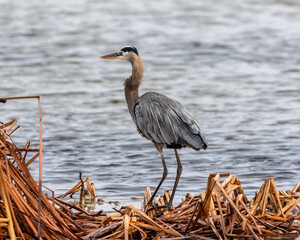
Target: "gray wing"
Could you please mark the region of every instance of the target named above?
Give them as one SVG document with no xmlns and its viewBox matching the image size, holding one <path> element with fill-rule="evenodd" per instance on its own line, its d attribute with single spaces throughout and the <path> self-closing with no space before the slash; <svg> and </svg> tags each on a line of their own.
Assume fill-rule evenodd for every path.
<svg viewBox="0 0 300 240">
<path fill-rule="evenodd" d="M 181 104 L 161 94 L 150 92 L 141 96 L 137 101 L 134 108 L 134 119 L 138 130 L 141 135 L 150 140 L 170 148 L 191 147 L 196 150 L 206 149 L 207 145 L 204 138 L 201 134 L 200 129 L 196 121 Z"/>
</svg>

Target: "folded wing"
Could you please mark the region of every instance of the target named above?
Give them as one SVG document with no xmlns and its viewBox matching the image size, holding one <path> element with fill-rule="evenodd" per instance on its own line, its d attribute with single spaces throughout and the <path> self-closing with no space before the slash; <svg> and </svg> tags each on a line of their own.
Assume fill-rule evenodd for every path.
<svg viewBox="0 0 300 240">
<path fill-rule="evenodd" d="M 138 130 L 141 135 L 150 140 L 170 148 L 190 147 L 196 150 L 206 149 L 207 145 L 198 125 L 197 122 L 181 104 L 161 94 L 150 92 L 140 97 L 135 105 L 134 112 L 135 122 Z"/>
</svg>

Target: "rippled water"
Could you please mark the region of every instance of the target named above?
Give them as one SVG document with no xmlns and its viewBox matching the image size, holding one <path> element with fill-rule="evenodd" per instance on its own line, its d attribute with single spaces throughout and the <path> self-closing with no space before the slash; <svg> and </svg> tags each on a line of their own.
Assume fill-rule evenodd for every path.
<svg viewBox="0 0 300 240">
<path fill-rule="evenodd" d="M 80 170 L 94 182 L 99 194 L 109 199 L 126 200 L 133 196 L 142 197 L 146 186 L 155 187 L 161 177 L 162 169 L 160 157 L 152 143 L 139 136 L 128 112 L 123 93 L 123 79 L 130 74 L 131 66 L 127 63 L 100 60 L 98 56 L 115 51 L 128 44 L 136 46 L 144 60 L 145 72 L 140 92 L 156 91 L 180 101 L 199 121 L 209 145 L 208 150 L 197 152 L 187 148 L 179 151 L 184 167 L 176 198 L 177 203 L 187 192 L 195 194 L 205 189 L 208 175 L 213 172 L 229 172 L 239 178 L 247 193 L 253 196 L 265 179 L 274 176 L 277 187 L 282 190 L 291 189 L 300 178 L 300 5 L 297 0 L 237 1 L 175 1 L 171 0 L 155 1 L 55 1 L 2 1 L 0 3 L 0 78 L 1 84 L 0 97 L 32 95 L 42 95 L 44 147 L 44 184 L 59 193 L 63 193 L 77 182 Z M 31 100 L 22 100 L 0 105 L 1 121 L 5 122 L 17 118 L 26 131 L 25 138 L 30 138 L 36 145 L 38 137 L 37 103 Z M 176 161 L 172 150 L 165 150 L 165 156 L 170 171 L 162 189 L 172 188 L 176 172 Z M 38 173 L 38 162 L 30 167 L 36 178 Z"/>
</svg>

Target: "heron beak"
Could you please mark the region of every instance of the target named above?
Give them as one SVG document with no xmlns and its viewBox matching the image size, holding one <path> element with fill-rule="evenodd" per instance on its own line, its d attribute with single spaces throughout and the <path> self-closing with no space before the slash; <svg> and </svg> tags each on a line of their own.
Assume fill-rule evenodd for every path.
<svg viewBox="0 0 300 240">
<path fill-rule="evenodd" d="M 102 56 L 99 58 L 106 59 L 120 59 L 121 55 L 120 52 L 115 52 L 117 53 L 114 53 Z"/>
</svg>

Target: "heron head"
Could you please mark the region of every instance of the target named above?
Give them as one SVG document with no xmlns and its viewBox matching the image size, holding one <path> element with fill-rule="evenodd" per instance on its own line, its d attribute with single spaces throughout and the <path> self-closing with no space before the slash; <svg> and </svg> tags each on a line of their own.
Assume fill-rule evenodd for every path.
<svg viewBox="0 0 300 240">
<path fill-rule="evenodd" d="M 121 50 L 117 52 L 102 56 L 99 58 L 106 59 L 117 59 L 131 61 L 132 58 L 138 56 L 139 56 L 139 54 L 136 48 L 132 46 L 126 46 L 122 48 L 121 49 Z"/>
</svg>

